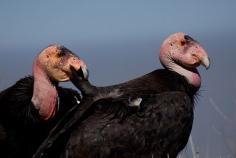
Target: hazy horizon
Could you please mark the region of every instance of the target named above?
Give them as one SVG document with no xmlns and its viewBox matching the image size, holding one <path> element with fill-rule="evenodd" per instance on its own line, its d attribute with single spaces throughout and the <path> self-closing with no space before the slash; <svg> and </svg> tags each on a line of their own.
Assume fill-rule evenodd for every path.
<svg viewBox="0 0 236 158">
<path fill-rule="evenodd" d="M 231 0 L 227 1 L 213 1 L 209 0 L 189 1 L 184 0 L 175 2 L 169 0 L 161 2 L 152 0 L 144 2 L 140 0 L 114 1 L 103 0 L 95 2 L 79 0 L 80 1 L 41 1 L 33 2 L 28 0 L 17 1 L 10 0 L 6 1 L 0 1 L 0 20 L 1 18 L 0 37 L 0 61 L 1 65 L 0 70 L 0 91 L 8 87 L 24 76 L 31 75 L 32 63 L 37 53 L 50 44 L 57 43 L 64 45 L 81 57 L 88 65 L 90 72 L 90 80 L 97 85 L 108 85 L 118 83 L 129 80 L 147 73 L 156 69 L 162 68 L 158 58 L 159 49 L 162 42 L 169 34 L 176 32 L 186 32 L 201 43 L 208 53 L 212 63 L 210 69 L 206 70 L 200 66 L 199 70 L 202 77 L 202 85 L 200 91 L 200 95 L 195 107 L 195 115 L 194 126 L 192 132 L 193 140 L 196 150 L 200 155 L 200 157 L 207 158 L 223 157 L 232 158 L 236 155 L 236 92 L 236 74 L 235 70 L 236 64 L 236 46 L 235 42 L 236 36 L 236 22 L 233 17 L 236 9 L 236 1 Z M 183 157 L 192 157 L 191 152 L 191 146 L 183 151 Z M 71 84 L 62 84 L 62 86 L 67 86 L 71 87 Z"/>
</svg>

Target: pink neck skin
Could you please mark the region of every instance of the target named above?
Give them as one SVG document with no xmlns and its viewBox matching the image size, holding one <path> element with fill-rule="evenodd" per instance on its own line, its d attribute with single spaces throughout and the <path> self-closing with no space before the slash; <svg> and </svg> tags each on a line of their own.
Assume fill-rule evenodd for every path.
<svg viewBox="0 0 236 158">
<path fill-rule="evenodd" d="M 58 96 L 56 88 L 53 86 L 46 73 L 43 69 L 40 62 L 36 59 L 36 60 L 34 63 L 33 69 L 34 83 L 33 96 L 31 100 L 35 107 L 35 108 L 39 110 L 39 113 L 41 117 L 43 120 L 47 120 L 51 118 L 55 115 L 57 102 L 57 96 Z"/>
<path fill-rule="evenodd" d="M 177 64 L 171 57 L 170 52 L 163 53 L 161 52 L 166 52 L 161 50 L 160 56 L 160 60 L 163 65 L 168 69 L 170 70 L 178 73 L 186 78 L 189 84 L 190 84 L 196 88 L 199 89 L 201 85 L 201 79 L 200 75 L 197 70 L 196 68 L 188 68 L 190 69 L 185 68 L 180 65 Z"/>
<path fill-rule="evenodd" d="M 201 85 L 201 78 L 199 73 L 196 68 L 188 69 L 186 69 L 174 63 L 173 63 L 169 65 L 168 69 L 169 69 L 178 73 L 186 78 L 189 84 L 190 84 L 196 88 L 199 89 Z"/>
</svg>

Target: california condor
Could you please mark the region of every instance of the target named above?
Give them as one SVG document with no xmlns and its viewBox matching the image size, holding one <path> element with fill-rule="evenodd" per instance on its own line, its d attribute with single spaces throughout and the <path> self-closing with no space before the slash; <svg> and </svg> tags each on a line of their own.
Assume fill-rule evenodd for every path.
<svg viewBox="0 0 236 158">
<path fill-rule="evenodd" d="M 67 145 L 61 155 L 61 157 L 70 158 L 157 158 L 175 158 L 182 149 L 186 146 L 192 127 L 194 115 L 194 101 L 201 84 L 201 77 L 197 70 L 198 65 L 202 65 L 208 69 L 210 65 L 210 61 L 208 55 L 198 42 L 188 35 L 181 32 L 170 35 L 161 45 L 159 58 L 165 69 L 159 69 L 140 77 L 127 82 L 111 86 L 103 87 L 97 87 L 93 85 L 88 81 L 81 78 L 72 67 L 73 73 L 72 82 L 80 89 L 84 97 L 79 107 L 72 113 L 67 114 L 60 122 L 50 133 L 48 137 L 40 147 L 34 156 L 34 158 L 42 157 L 53 148 L 57 139 L 64 136 L 69 136 L 69 140 Z"/>
<path fill-rule="evenodd" d="M 33 64 L 33 76 L 29 76 L 21 79 L 13 85 L 0 93 L 0 158 L 14 158 L 18 157 L 27 158 L 31 158 L 36 149 L 48 134 L 48 133 L 65 113 L 74 106 L 78 105 L 81 99 L 79 94 L 75 91 L 71 89 L 59 87 L 57 83 L 68 81 L 71 75 L 71 71 L 70 66 L 77 70 L 82 68 L 84 71 L 84 76 L 86 79 L 86 66 L 82 60 L 68 49 L 60 45 L 51 45 L 38 54 Z"/>
</svg>

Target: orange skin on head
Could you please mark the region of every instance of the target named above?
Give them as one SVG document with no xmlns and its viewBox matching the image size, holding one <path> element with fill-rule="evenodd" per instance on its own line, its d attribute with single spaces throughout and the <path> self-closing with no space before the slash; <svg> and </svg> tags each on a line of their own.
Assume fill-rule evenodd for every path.
<svg viewBox="0 0 236 158">
<path fill-rule="evenodd" d="M 47 120 L 51 118 L 56 114 L 57 108 L 58 96 L 57 91 L 55 87 L 58 82 L 64 82 L 70 80 L 70 76 L 72 73 L 70 67 L 74 67 L 75 70 L 79 70 L 81 67 L 81 65 L 85 66 L 84 62 L 78 57 L 65 47 L 58 45 L 51 45 L 45 49 L 36 57 L 33 68 L 34 84 L 33 96 L 31 100 L 33 103 L 36 109 L 38 109 L 40 115 L 43 120 Z"/>
</svg>

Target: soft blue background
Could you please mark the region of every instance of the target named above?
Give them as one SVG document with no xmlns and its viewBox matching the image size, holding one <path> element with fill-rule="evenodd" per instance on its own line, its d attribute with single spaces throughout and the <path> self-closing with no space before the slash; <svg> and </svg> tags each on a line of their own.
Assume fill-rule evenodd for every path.
<svg viewBox="0 0 236 158">
<path fill-rule="evenodd" d="M 0 90 L 12 85 L 16 80 L 27 75 L 31 74 L 31 68 L 33 60 L 37 53 L 49 44 L 54 43 L 62 44 L 69 48 L 85 60 L 89 67 L 91 81 L 97 85 L 107 85 L 122 82 L 139 76 L 161 67 L 158 58 L 159 48 L 165 37 L 174 32 L 182 31 L 189 34 L 200 42 L 208 52 L 211 58 L 212 62 L 211 68 L 207 71 L 202 68 L 199 69 L 202 76 L 202 86 L 199 99 L 196 106 L 195 113 L 195 119 L 193 131 L 193 140 L 196 151 L 199 152 L 201 158 L 213 158 L 222 156 L 227 157 L 236 157 L 236 73 L 235 69 L 236 51 L 236 0 L 199 0 L 195 1 L 191 0 L 180 0 L 176 1 L 170 0 L 115 0 L 69 0 L 65 1 L 59 0 L 49 1 L 43 0 L 39 1 L 27 0 L 0 0 Z M 189 145 L 182 153 L 182 157 L 192 157 L 191 148 Z M 72 86 L 65 83 L 64 86 Z"/>
</svg>

